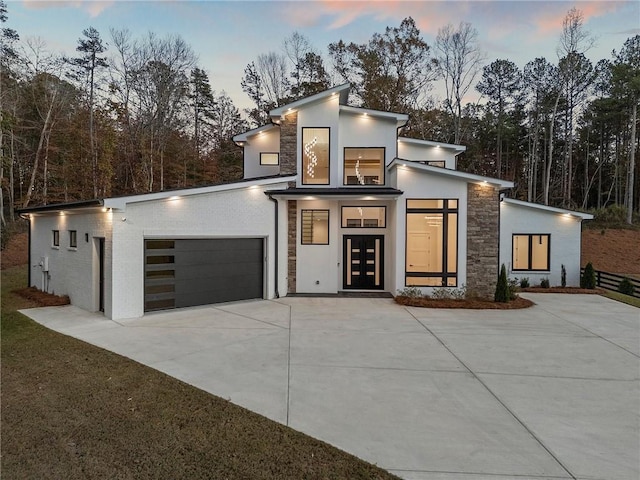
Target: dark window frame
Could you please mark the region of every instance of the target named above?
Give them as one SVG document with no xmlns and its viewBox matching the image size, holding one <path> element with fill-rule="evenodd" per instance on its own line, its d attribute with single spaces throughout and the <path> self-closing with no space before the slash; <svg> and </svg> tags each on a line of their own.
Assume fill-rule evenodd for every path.
<svg viewBox="0 0 640 480">
<path fill-rule="evenodd" d="M 300 239 L 301 245 L 330 245 L 330 209 L 302 209 L 300 216 L 301 221 L 300 224 Z M 326 212 L 327 216 L 327 239 L 326 243 L 313 242 L 312 238 L 310 242 L 305 242 L 304 229 L 303 230 L 305 212 L 311 212 L 311 222 L 314 222 L 313 212 Z"/>
<path fill-rule="evenodd" d="M 387 205 L 342 205 L 341 208 L 341 215 L 340 222 L 341 228 L 356 228 L 363 229 L 361 228 L 380 229 L 387 229 Z M 370 227 L 372 226 L 344 226 L 344 219 L 345 221 L 344 210 L 346 208 L 384 208 L 384 226 Z"/>
<path fill-rule="evenodd" d="M 407 198 L 405 204 L 405 287 L 410 286 L 406 284 L 408 278 L 441 278 L 441 285 L 436 286 L 432 285 L 410 285 L 417 287 L 425 287 L 438 288 L 442 287 L 451 288 L 455 288 L 458 286 L 459 260 L 458 256 L 460 235 L 459 236 L 460 212 L 460 199 L 456 198 Z M 442 272 L 407 272 L 408 234 L 408 223 L 407 218 L 409 214 L 426 214 L 428 213 L 443 214 L 443 235 L 442 239 L 443 244 L 442 253 Z M 449 214 L 456 214 L 456 242 L 455 273 L 447 272 L 448 268 L 448 236 Z M 409 208 L 409 202 L 414 200 L 418 201 L 425 200 L 434 200 L 443 202 L 442 208 Z M 456 207 L 449 207 L 449 200 L 454 200 L 458 203 Z M 448 281 L 451 277 L 455 280 L 453 285 L 448 285 Z"/>
<path fill-rule="evenodd" d="M 69 230 L 69 248 L 77 248 L 77 230 Z"/>
<path fill-rule="evenodd" d="M 53 229 L 55 230 L 52 230 L 52 246 L 55 247 L 59 247 L 60 245 L 60 232 L 61 231 Z"/>
<path fill-rule="evenodd" d="M 300 155 L 301 163 L 301 183 L 304 185 L 330 185 L 331 181 L 331 127 L 319 126 L 317 127 L 302 127 L 301 134 L 301 139 L 300 143 L 301 151 Z M 311 183 L 305 182 L 305 171 L 304 160 L 305 156 L 304 149 L 304 134 L 306 129 L 325 129 L 328 131 L 327 142 L 327 183 L 316 183 L 318 182 Z"/>
<path fill-rule="evenodd" d="M 513 272 L 551 272 L 551 233 L 513 233 L 511 245 L 512 247 L 512 252 L 511 259 Z M 532 269 L 533 258 L 532 247 L 534 237 L 547 237 L 547 243 L 546 268 L 542 269 Z M 529 268 L 525 269 L 515 268 L 514 255 L 514 241 L 516 236 L 521 236 L 528 237 L 528 247 L 527 264 Z"/>
<path fill-rule="evenodd" d="M 386 147 L 357 147 L 352 146 L 348 147 L 343 147 L 343 186 L 356 187 L 384 187 L 386 183 Z M 365 183 L 365 185 L 359 184 L 351 184 L 347 183 L 346 166 L 346 153 L 348 149 L 361 150 L 382 150 L 381 168 L 382 176 L 381 181 L 377 184 L 374 183 L 370 184 Z"/>
<path fill-rule="evenodd" d="M 280 164 L 279 152 L 260 152 L 260 165 L 265 166 L 279 166 Z M 263 155 L 276 155 L 277 157 L 277 163 L 273 164 L 274 163 L 263 163 L 262 159 Z"/>
</svg>

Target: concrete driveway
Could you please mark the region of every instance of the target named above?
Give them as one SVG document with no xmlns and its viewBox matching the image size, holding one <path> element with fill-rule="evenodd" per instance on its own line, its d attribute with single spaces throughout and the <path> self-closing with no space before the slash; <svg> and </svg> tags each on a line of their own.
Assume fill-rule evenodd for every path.
<svg viewBox="0 0 640 480">
<path fill-rule="evenodd" d="M 341 448 L 405 478 L 418 480 L 560 479 L 585 479 L 638 480 L 640 476 L 640 310 L 594 295 L 525 294 L 538 304 L 531 309 L 511 311 L 438 310 L 400 307 L 388 299 L 300 298 L 235 303 L 151 314 L 141 318 L 115 322 L 70 306 L 26 310 L 22 312 L 48 327 L 128 357 Z"/>
</svg>

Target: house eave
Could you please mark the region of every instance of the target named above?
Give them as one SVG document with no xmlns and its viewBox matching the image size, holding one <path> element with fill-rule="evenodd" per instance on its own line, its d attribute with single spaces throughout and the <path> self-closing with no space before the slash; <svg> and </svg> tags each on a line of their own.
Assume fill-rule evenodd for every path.
<svg viewBox="0 0 640 480">
<path fill-rule="evenodd" d="M 366 201 L 395 199 L 401 196 L 403 192 L 397 189 L 388 187 L 352 187 L 330 188 L 306 188 L 292 188 L 277 190 L 268 190 L 264 193 L 274 198 L 287 199 L 312 200 L 322 199 L 343 200 L 361 200 Z"/>
<path fill-rule="evenodd" d="M 326 100 L 328 98 L 339 96 L 339 104 L 346 104 L 350 88 L 350 84 L 346 83 L 316 94 L 293 102 L 274 109 L 269 112 L 269 116 L 276 124 L 288 114 L 297 111 L 302 107 Z"/>
<path fill-rule="evenodd" d="M 478 175 L 445 168 L 426 165 L 418 162 L 399 158 L 395 158 L 387 167 L 389 170 L 393 168 L 407 169 L 411 169 L 426 173 L 443 176 L 464 181 L 482 186 L 490 185 L 501 190 L 515 187 L 514 183 L 510 181 L 488 177 Z"/>
<path fill-rule="evenodd" d="M 510 204 L 516 206 L 538 210 L 569 217 L 578 218 L 581 220 L 591 220 L 595 217 L 591 214 L 564 209 L 520 200 L 505 197 L 501 201 L 508 205 Z"/>
<path fill-rule="evenodd" d="M 466 151 L 467 147 L 462 145 L 452 144 L 445 143 L 426 140 L 417 139 L 408 137 L 403 137 L 401 136 L 397 138 L 399 142 L 406 143 L 423 146 L 429 146 L 439 148 L 443 148 L 449 150 L 453 150 L 459 154 Z"/>
</svg>

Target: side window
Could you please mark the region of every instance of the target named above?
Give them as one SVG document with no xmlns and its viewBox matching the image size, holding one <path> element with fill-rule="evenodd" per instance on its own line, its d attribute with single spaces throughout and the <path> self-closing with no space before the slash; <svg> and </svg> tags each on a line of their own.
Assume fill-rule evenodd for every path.
<svg viewBox="0 0 640 480">
<path fill-rule="evenodd" d="M 302 226 L 301 231 L 301 243 L 304 245 L 329 245 L 329 210 L 302 210 L 301 215 Z"/>
<path fill-rule="evenodd" d="M 550 264 L 550 234 L 514 234 L 512 242 L 512 269 L 515 271 L 548 271 Z"/>
<path fill-rule="evenodd" d="M 52 233 L 52 246 L 55 247 L 59 247 L 60 243 L 60 234 L 59 230 L 53 230 Z"/>
<path fill-rule="evenodd" d="M 343 228 L 382 228 L 386 227 L 386 207 L 382 206 L 371 207 L 369 206 L 342 206 L 342 220 L 341 224 Z"/>
<path fill-rule="evenodd" d="M 72 248 L 77 248 L 77 231 L 75 230 L 69 230 L 69 247 Z"/>
<path fill-rule="evenodd" d="M 275 165 L 279 165 L 279 153 L 273 153 L 261 152 L 260 155 L 260 164 L 263 165 L 271 165 L 269 166 Z"/>
</svg>

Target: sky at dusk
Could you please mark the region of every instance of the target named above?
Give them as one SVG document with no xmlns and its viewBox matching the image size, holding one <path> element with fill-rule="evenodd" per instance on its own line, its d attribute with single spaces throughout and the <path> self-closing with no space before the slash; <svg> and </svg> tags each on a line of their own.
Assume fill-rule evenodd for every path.
<svg viewBox="0 0 640 480">
<path fill-rule="evenodd" d="M 449 23 L 470 22 L 478 30 L 481 47 L 485 52 L 487 64 L 499 58 L 512 60 L 521 68 L 530 60 L 542 56 L 557 63 L 556 46 L 566 12 L 574 6 L 584 13 L 586 27 L 596 38 L 596 45 L 586 54 L 594 63 L 603 58 L 610 58 L 612 49 L 619 50 L 626 39 L 640 33 L 640 1 L 588 1 L 576 2 L 554 1 L 375 1 L 201 1 L 151 0 L 129 1 L 77 0 L 65 1 L 7 0 L 9 20 L 4 26 L 17 30 L 21 38 L 41 37 L 50 51 L 72 55 L 83 30 L 91 25 L 98 30 L 105 41 L 110 42 L 109 28 L 127 28 L 137 37 L 142 37 L 151 31 L 160 36 L 175 34 L 182 36 L 192 47 L 198 56 L 200 65 L 209 75 L 212 86 L 217 92 L 225 90 L 239 108 L 249 107 L 250 101 L 240 86 L 244 68 L 261 53 L 281 51 L 283 40 L 295 31 L 302 33 L 326 59 L 328 44 L 342 39 L 346 42 L 365 43 L 373 33 L 384 32 L 385 26 L 398 26 L 404 17 L 412 16 L 429 46 L 433 44 L 439 28 Z"/>
</svg>

